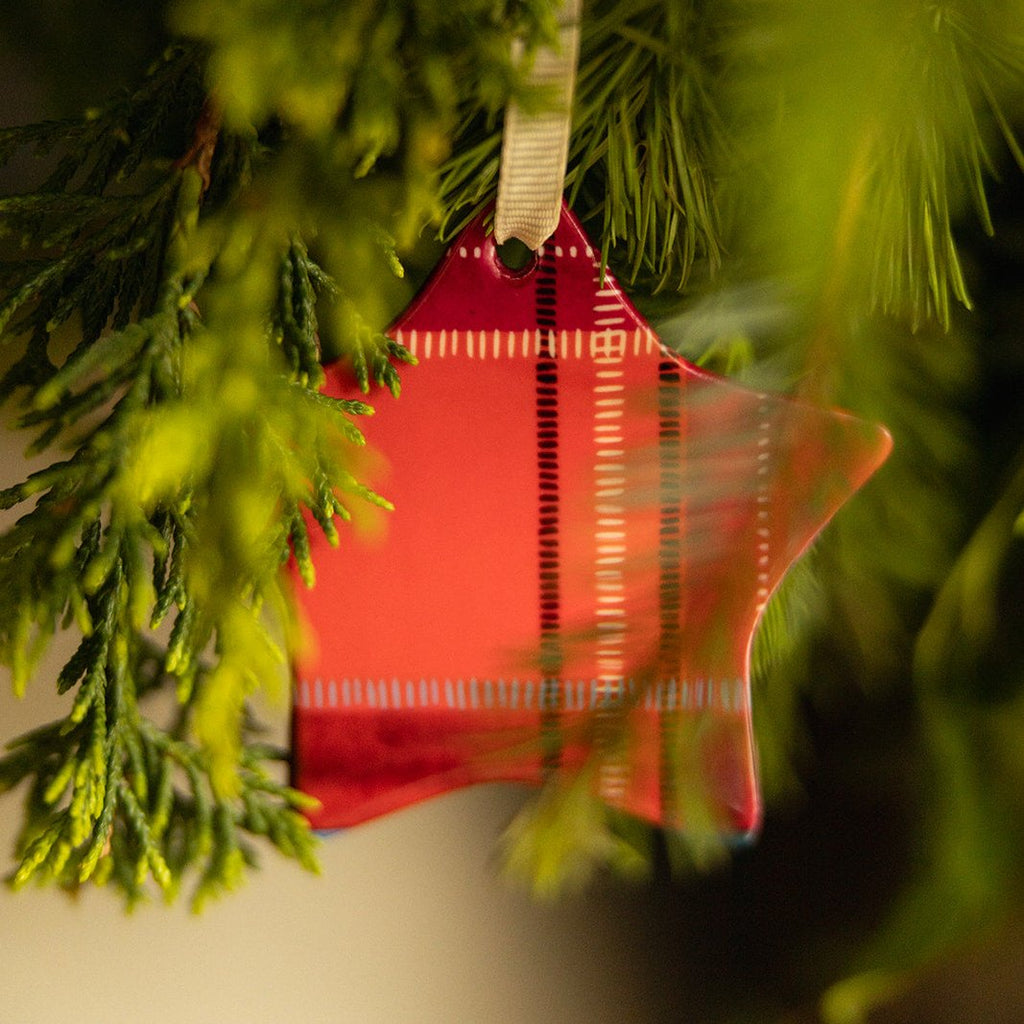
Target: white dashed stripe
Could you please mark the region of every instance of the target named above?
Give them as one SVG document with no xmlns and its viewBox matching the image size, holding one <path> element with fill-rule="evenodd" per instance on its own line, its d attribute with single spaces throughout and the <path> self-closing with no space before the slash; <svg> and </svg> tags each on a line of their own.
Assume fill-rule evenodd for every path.
<svg viewBox="0 0 1024 1024">
<path fill-rule="evenodd" d="M 295 703 L 302 708 L 330 709 L 365 708 L 380 710 L 418 709 L 444 707 L 456 710 L 469 711 L 495 708 L 511 710 L 540 708 L 541 688 L 535 680 L 471 678 L 417 679 L 392 678 L 368 679 L 355 678 L 298 680 L 295 687 Z M 625 677 L 619 672 L 596 678 L 559 680 L 563 706 L 578 709 L 621 706 L 635 701 L 645 710 L 659 711 L 672 710 L 689 711 L 711 709 L 736 713 L 746 709 L 746 689 L 742 679 L 661 680 L 649 686 L 641 681 Z M 329 697 L 330 693 L 338 695 L 335 703 Z"/>
<path fill-rule="evenodd" d="M 768 395 L 761 394 L 758 446 L 760 450 L 757 457 L 758 467 L 757 471 L 756 522 L 755 528 L 756 546 L 757 588 L 756 593 L 758 613 L 763 610 L 770 596 L 771 533 L 770 486 L 772 455 L 772 425 Z"/>
<path fill-rule="evenodd" d="M 554 332 L 546 330 L 491 331 L 457 330 L 425 331 L 414 329 L 399 329 L 392 332 L 393 340 L 407 349 L 418 360 L 432 360 L 463 357 L 473 359 L 526 359 L 542 355 L 564 359 L 591 360 L 604 365 L 616 365 L 632 342 L 633 354 L 660 352 L 663 348 L 653 331 L 645 328 L 635 328 L 632 332 L 614 328 L 625 319 L 616 319 L 615 324 L 598 321 L 601 330 L 585 331 L 579 329 Z"/>
</svg>

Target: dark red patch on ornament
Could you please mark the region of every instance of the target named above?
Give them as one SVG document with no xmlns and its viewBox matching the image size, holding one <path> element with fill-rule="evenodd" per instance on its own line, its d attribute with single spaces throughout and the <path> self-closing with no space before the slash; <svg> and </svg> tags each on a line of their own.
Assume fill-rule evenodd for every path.
<svg viewBox="0 0 1024 1024">
<path fill-rule="evenodd" d="M 599 260 L 573 215 L 568 210 L 534 265 L 519 274 L 503 266 L 481 218 L 468 227 L 390 334 L 419 357 L 419 366 L 404 373 L 402 397 L 374 394 L 377 413 L 359 424 L 382 462 L 362 478 L 396 505 L 393 513 L 373 511 L 343 533 L 339 550 L 314 542 L 317 586 L 299 596 L 318 645 L 296 667 L 294 782 L 323 805 L 311 817 L 316 828 L 347 826 L 470 783 L 499 780 L 539 783 L 555 768 L 591 768 L 594 788 L 609 804 L 659 824 L 746 834 L 758 825 L 759 803 L 750 713 L 749 660 L 753 631 L 768 598 L 788 567 L 839 507 L 883 461 L 891 444 L 885 431 L 849 416 L 746 390 L 699 370 L 664 348 L 609 274 L 601 279 Z M 340 397 L 358 394 L 348 366 L 329 367 L 327 391 Z"/>
</svg>

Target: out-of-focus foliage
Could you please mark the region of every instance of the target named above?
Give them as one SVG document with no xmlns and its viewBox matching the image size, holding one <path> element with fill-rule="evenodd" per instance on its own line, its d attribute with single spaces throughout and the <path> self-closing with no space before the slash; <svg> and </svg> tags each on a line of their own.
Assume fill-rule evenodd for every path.
<svg viewBox="0 0 1024 1024">
<path fill-rule="evenodd" d="M 249 850 L 237 833 L 267 834 L 278 847 L 312 866 L 311 839 L 298 811 L 304 799 L 276 781 L 264 762 L 279 758 L 244 723 L 243 701 L 255 688 L 280 688 L 283 658 L 269 628 L 292 629 L 279 571 L 292 542 L 302 562 L 302 506 L 331 529 L 345 491 L 364 497 L 338 461 L 361 437 L 349 418 L 363 407 L 322 398 L 315 302 L 326 278 L 287 223 L 227 212 L 253 165 L 255 137 L 219 138 L 218 109 L 204 98 L 196 49 L 176 46 L 164 55 L 139 91 L 81 119 L 5 131 L 0 140 L 6 158 L 30 143 L 56 155 L 37 189 L 0 200 L 6 232 L 20 241 L 3 266 L 1 316 L 14 357 L 0 387 L 22 397 L 21 427 L 33 430 L 32 452 L 63 444 L 71 454 L 2 492 L 3 507 L 34 503 L 0 540 L 0 650 L 22 692 L 57 629 L 75 624 L 83 640 L 57 680 L 59 692 L 75 690 L 68 718 L 23 737 L 0 766 L 3 787 L 32 779 L 16 884 L 47 875 L 69 886 L 112 877 L 136 900 L 150 875 L 170 895 L 189 866 L 204 864 L 196 899 L 236 882 Z M 166 681 L 175 681 L 181 708 L 168 728 L 157 727 L 140 709 L 141 700 Z M 178 159 L 161 158 L 162 130 L 171 118 L 184 133 Z M 167 621 L 166 651 L 156 648 L 153 633 Z M 53 344 L 72 330 L 78 339 L 68 352 Z"/>
<path fill-rule="evenodd" d="M 982 3 L 972 0 L 939 3 L 874 0 L 844 7 L 831 1 L 752 3 L 735 0 L 728 56 L 729 123 L 742 116 L 741 130 L 731 135 L 742 170 L 728 186 L 728 207 L 747 248 L 769 268 L 786 271 L 787 283 L 819 298 L 821 318 L 834 316 L 833 304 L 847 303 L 859 313 L 868 308 L 905 318 L 913 329 L 931 318 L 948 327 L 952 300 L 970 302 L 951 225 L 969 204 L 986 227 L 991 227 L 983 177 L 993 169 L 993 155 L 1008 144 L 1019 162 L 1022 158 L 1008 121 L 1021 99 L 1022 51 L 1020 6 L 1015 2 Z"/>
<path fill-rule="evenodd" d="M 0 306 L 7 321 L 5 397 L 16 393 L 39 452 L 72 445 L 51 467 L 4 492 L 28 514 L 0 540 L 0 639 L 20 687 L 55 629 L 74 624 L 84 639 L 57 684 L 75 694 L 68 719 L 26 736 L 1 764 L 4 785 L 31 779 L 20 879 L 46 872 L 69 884 L 110 871 L 134 898 L 148 873 L 172 891 L 189 865 L 200 864 L 202 894 L 236 881 L 248 829 L 309 862 L 308 839 L 242 710 L 252 688 L 281 680 L 291 616 L 276 573 L 289 540 L 302 563 L 308 509 L 330 535 L 342 499 L 358 501 L 356 406 L 339 408 L 316 397 L 319 354 L 347 348 L 371 375 L 397 391 L 396 350 L 380 334 L 439 250 L 432 235 L 449 236 L 494 194 L 505 101 L 540 104 L 509 57 L 512 35 L 551 39 L 554 23 L 549 0 L 282 2 L 278 0 L 178 0 L 144 7 L 151 24 L 182 37 L 146 80 L 83 117 L 0 133 L 0 155 L 23 167 L 27 148 L 43 151 L 37 175 L 0 201 Z M 896 444 L 890 463 L 838 519 L 768 608 L 754 653 L 755 703 L 766 792 L 793 805 L 835 761 L 836 736 L 857 737 L 847 775 L 902 808 L 904 870 L 885 914 L 772 961 L 791 985 L 723 994 L 721 1005 L 769 1020 L 772 1009 L 830 988 L 821 1010 L 829 1021 L 862 1021 L 873 1003 L 911 980 L 913 968 L 1011 905 L 1021 885 L 1019 739 L 1024 653 L 1005 624 L 1020 596 L 1021 437 L 1019 308 L 1001 298 L 1020 271 L 1020 227 L 1011 204 L 989 208 L 994 170 L 1019 187 L 1020 148 L 1013 134 L 1024 101 L 1024 4 L 1019 0 L 682 0 L 585 2 L 580 71 L 567 188 L 574 205 L 640 306 L 689 358 L 750 383 L 845 407 L 888 424 Z M 595 863 L 698 860 L 711 855 L 611 818 L 571 787 L 552 791 L 510 832 L 509 861 L 541 890 L 588 877 Z M 181 712 L 157 728 L 138 703 L 166 683 L 178 689 Z M 990 230 L 1010 239 L 999 282 L 978 258 Z M 44 46 L 44 14 L 25 9 L 1 22 Z M 855 730 L 858 718 L 887 725 L 874 746 Z M 769 853 L 753 851 L 735 859 L 742 880 Z"/>
<path fill-rule="evenodd" d="M 986 652 L 1007 649 L 1007 589 L 1020 564 L 1014 527 L 1024 502 L 1013 450 L 1021 443 L 993 415 L 994 378 L 1006 371 L 1005 352 L 994 358 L 989 311 L 966 315 L 974 294 L 991 300 L 994 283 L 976 276 L 956 237 L 1015 229 L 990 214 L 985 180 L 997 167 L 1012 179 L 1022 158 L 1010 122 L 1019 122 L 1024 83 L 1024 5 L 1017 3 L 733 3 L 734 46 L 728 48 L 727 98 L 722 104 L 732 151 L 720 196 L 729 252 L 721 296 L 748 295 L 751 280 L 786 313 L 765 323 L 763 304 L 718 303 L 731 335 L 753 339 L 758 354 L 747 373 L 789 380 L 796 394 L 836 402 L 887 424 L 896 442 L 891 460 L 833 525 L 811 559 L 819 591 L 813 630 L 797 631 L 790 667 L 763 676 L 760 719 L 769 785 L 793 786 L 778 744 L 810 702 L 815 720 L 830 720 L 863 699 L 912 710 L 898 763 L 915 775 L 887 780 L 918 821 L 913 879 L 873 941 L 863 946 L 851 965 L 860 970 L 830 991 L 821 1011 L 829 1022 L 865 1021 L 872 1006 L 913 981 L 909 970 L 1013 905 L 1023 866 L 1012 838 L 1020 829 L 1019 758 L 1015 735 L 1024 662 Z M 799 743 L 789 749 L 799 765 L 809 754 Z M 857 698 L 839 680 L 851 673 Z"/>
</svg>

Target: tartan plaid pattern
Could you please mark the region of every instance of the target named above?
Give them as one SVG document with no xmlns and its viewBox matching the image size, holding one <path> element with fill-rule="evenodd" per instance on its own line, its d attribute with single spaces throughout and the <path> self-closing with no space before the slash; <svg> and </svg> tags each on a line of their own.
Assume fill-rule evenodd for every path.
<svg viewBox="0 0 1024 1024">
<path fill-rule="evenodd" d="M 742 388 L 699 370 L 663 347 L 601 262 L 567 208 L 553 237 L 522 272 L 504 267 L 480 217 L 456 241 L 431 280 L 389 332 L 420 360 L 405 375 L 401 399 L 375 394 L 376 415 L 360 424 L 377 457 L 362 477 L 396 504 L 394 512 L 365 512 L 336 549 L 314 544 L 318 584 L 299 598 L 316 643 L 295 667 L 294 782 L 322 802 L 312 821 L 319 828 L 347 826 L 460 786 L 497 779 L 538 783 L 558 770 L 591 770 L 595 791 L 616 807 L 671 828 L 709 827 L 729 836 L 754 831 L 760 815 L 748 667 L 752 636 L 768 598 L 793 560 L 884 459 L 891 443 L 886 432 L 841 412 L 817 409 Z M 339 396 L 356 394 L 349 367 L 328 367 L 328 391 Z"/>
</svg>

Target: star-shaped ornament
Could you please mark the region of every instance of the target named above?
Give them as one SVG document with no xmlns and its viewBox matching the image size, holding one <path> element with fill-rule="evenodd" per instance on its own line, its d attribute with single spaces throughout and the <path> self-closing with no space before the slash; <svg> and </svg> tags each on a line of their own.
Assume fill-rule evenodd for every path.
<svg viewBox="0 0 1024 1024">
<path fill-rule="evenodd" d="M 481 216 L 456 241 L 427 285 L 389 333 L 420 362 L 405 375 L 401 399 L 375 395 L 376 415 L 359 424 L 379 460 L 366 482 L 394 502 L 394 511 L 342 533 L 340 548 L 314 542 L 317 587 L 299 596 L 317 643 L 296 667 L 294 782 L 322 804 L 310 817 L 317 828 L 345 827 L 468 784 L 501 780 L 541 783 L 554 770 L 590 771 L 597 794 L 619 809 L 670 828 L 709 827 L 727 835 L 754 831 L 760 815 L 749 683 L 751 639 L 766 603 L 787 569 L 835 512 L 885 459 L 891 443 L 885 430 L 849 416 L 745 389 L 700 370 L 664 347 L 623 293 L 566 207 L 556 233 L 522 271 L 505 267 Z M 329 366 L 327 390 L 340 398 L 359 394 L 350 366 Z"/>
</svg>

